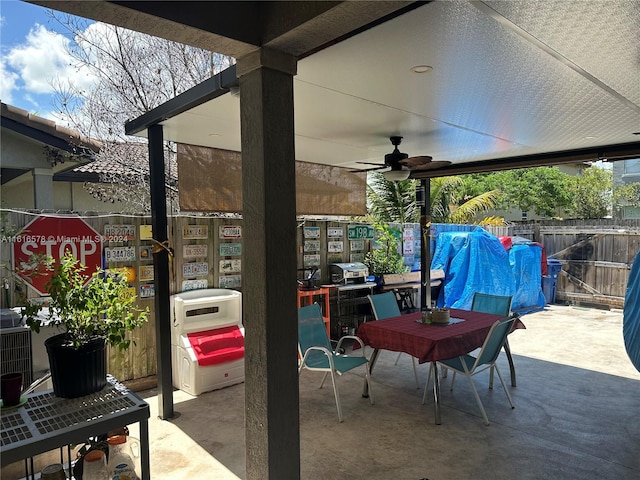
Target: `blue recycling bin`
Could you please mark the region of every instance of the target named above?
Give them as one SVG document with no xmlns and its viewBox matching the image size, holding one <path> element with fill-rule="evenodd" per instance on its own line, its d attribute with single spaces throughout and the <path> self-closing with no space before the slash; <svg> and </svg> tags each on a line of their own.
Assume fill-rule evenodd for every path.
<svg viewBox="0 0 640 480">
<path fill-rule="evenodd" d="M 551 304 L 555 303 L 556 290 L 558 277 L 559 274 L 562 269 L 562 263 L 558 260 L 550 258 L 547 259 L 548 275 L 542 277 L 542 289 L 547 304 Z"/>
<path fill-rule="evenodd" d="M 556 279 L 562 269 L 562 263 L 558 260 L 550 258 L 548 258 L 547 261 L 548 272 L 548 276 L 552 277 Z"/>
<path fill-rule="evenodd" d="M 557 282 L 557 278 L 548 275 L 542 277 L 542 288 L 545 299 L 546 304 L 551 304 L 555 303 L 556 286 Z"/>
</svg>

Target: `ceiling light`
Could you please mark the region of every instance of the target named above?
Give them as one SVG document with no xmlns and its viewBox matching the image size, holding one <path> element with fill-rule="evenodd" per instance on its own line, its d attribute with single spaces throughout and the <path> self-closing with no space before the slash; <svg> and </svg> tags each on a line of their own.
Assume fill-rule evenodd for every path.
<svg viewBox="0 0 640 480">
<path fill-rule="evenodd" d="M 400 181 L 408 179 L 410 174 L 410 170 L 390 170 L 383 172 L 383 175 L 387 181 Z"/>
<path fill-rule="evenodd" d="M 418 73 L 419 74 L 431 72 L 434 68 L 428 65 L 416 65 L 410 68 L 410 70 L 414 73 Z"/>
</svg>

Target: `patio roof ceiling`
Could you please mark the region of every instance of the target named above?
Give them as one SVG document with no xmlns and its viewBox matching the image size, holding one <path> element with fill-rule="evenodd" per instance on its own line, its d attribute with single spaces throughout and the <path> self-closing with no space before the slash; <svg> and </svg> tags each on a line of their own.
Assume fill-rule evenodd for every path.
<svg viewBox="0 0 640 480">
<path fill-rule="evenodd" d="M 452 165 L 426 176 L 590 160 L 640 157 L 640 64 L 636 61 L 640 42 L 640 4 L 636 2 L 575 1 L 469 2 L 309 2 L 237 2 L 193 2 L 177 11 L 172 2 L 97 2 L 101 8 L 88 11 L 87 2 L 64 2 L 66 10 L 133 28 L 136 15 L 152 15 L 165 25 L 165 36 L 241 57 L 260 43 L 294 53 L 300 60 L 294 81 L 296 152 L 297 160 L 347 167 L 368 168 L 356 162 L 384 163 L 384 155 L 393 149 L 388 136 L 402 135 L 401 152 L 451 161 Z M 167 103 L 127 126 L 130 132 L 143 133 L 146 125 L 161 122 L 166 140 L 240 151 L 239 97 L 227 93 L 235 80 L 234 69 L 178 98 L 169 109 Z M 426 73 L 414 73 L 411 68 L 424 64 L 433 69 Z M 285 3 L 293 9 L 287 14 L 281 4 Z M 280 23 L 274 20 L 279 13 L 285 15 Z"/>
</svg>

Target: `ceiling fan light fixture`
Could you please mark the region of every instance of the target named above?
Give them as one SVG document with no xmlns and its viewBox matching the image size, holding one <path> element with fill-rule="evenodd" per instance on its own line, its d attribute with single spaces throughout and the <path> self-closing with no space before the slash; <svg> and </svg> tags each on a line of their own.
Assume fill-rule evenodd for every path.
<svg viewBox="0 0 640 480">
<path fill-rule="evenodd" d="M 408 179 L 410 174 L 410 170 L 390 170 L 383 172 L 383 175 L 387 181 L 400 181 Z"/>
<path fill-rule="evenodd" d="M 419 74 L 428 73 L 432 71 L 434 67 L 427 65 L 416 65 L 410 68 L 411 72 Z"/>
</svg>

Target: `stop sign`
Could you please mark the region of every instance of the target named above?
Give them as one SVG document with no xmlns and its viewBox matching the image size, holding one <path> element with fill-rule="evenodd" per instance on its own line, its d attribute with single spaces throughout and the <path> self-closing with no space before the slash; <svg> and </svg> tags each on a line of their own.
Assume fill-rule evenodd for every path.
<svg viewBox="0 0 640 480">
<path fill-rule="evenodd" d="M 96 231 L 79 217 L 59 217 L 39 216 L 28 224 L 24 228 L 16 237 L 13 249 L 14 261 L 14 266 L 16 273 L 41 295 L 46 295 L 46 286 L 53 272 L 45 272 L 41 274 L 34 270 L 32 255 L 37 254 L 52 256 L 57 264 L 67 251 L 84 265 L 88 267 L 85 273 L 88 278 L 102 263 L 102 238 Z"/>
</svg>

